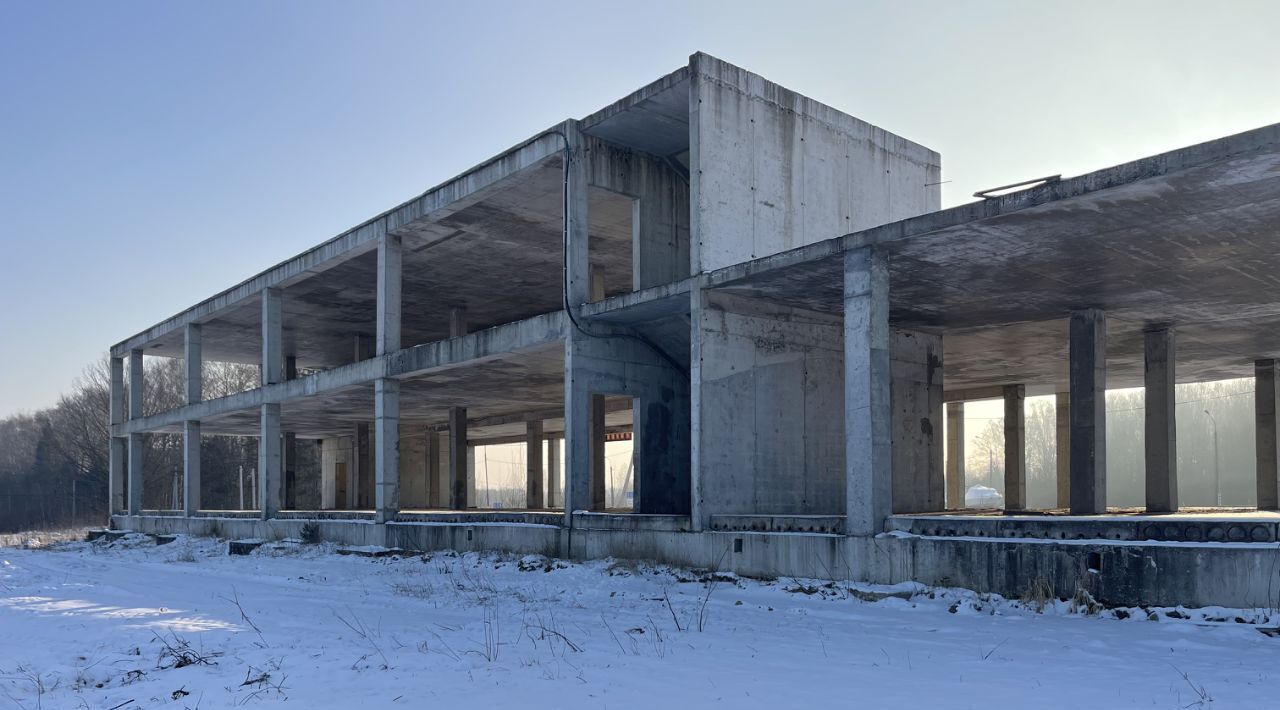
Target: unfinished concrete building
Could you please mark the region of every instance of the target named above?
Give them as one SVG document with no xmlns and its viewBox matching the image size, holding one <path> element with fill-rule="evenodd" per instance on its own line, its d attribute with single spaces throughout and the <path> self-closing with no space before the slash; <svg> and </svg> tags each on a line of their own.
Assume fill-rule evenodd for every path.
<svg viewBox="0 0 1280 710">
<path fill-rule="evenodd" d="M 330 541 L 413 549 L 502 550 L 578 558 L 644 558 L 758 574 L 949 584 L 1018 595 L 1039 577 L 1067 596 L 1080 585 L 1116 603 L 1273 604 L 1278 516 L 1255 511 L 1178 514 L 1173 383 L 1256 376 L 1258 509 L 1278 508 L 1276 360 L 1280 343 L 1280 125 L 941 211 L 939 154 L 701 53 L 687 65 L 585 118 L 565 121 L 421 195 L 113 346 L 111 500 L 114 527 L 145 531 L 295 538 L 309 521 Z M 1105 387 L 1146 386 L 1147 510 L 1167 515 L 1111 515 L 1106 508 Z M 1005 510 L 962 515 L 960 403 L 996 396 L 1007 402 Z M 1023 510 L 1022 398 L 1030 393 L 1058 393 L 1059 506 L 1053 515 Z M 211 510 L 202 504 L 200 442 L 210 436 L 259 436 L 255 510 Z M 513 440 L 528 445 L 524 508 L 496 511 L 478 505 L 470 451 Z M 183 435 L 184 509 L 143 510 L 144 436 Z M 143 355 L 185 358 L 188 403 L 173 410 L 143 415 Z M 630 434 L 635 450 L 634 502 L 610 506 L 603 474 L 604 443 L 613 432 Z M 261 387 L 223 397 L 202 398 L 200 369 L 206 360 L 260 364 Z M 297 509 L 290 463 L 302 444 L 320 448 L 320 510 Z"/>
</svg>

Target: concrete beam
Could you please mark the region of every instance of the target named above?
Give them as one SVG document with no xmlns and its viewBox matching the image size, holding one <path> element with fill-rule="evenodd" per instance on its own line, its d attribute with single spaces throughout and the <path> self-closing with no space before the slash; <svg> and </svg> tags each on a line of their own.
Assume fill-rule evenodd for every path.
<svg viewBox="0 0 1280 710">
<path fill-rule="evenodd" d="M 454 510 L 464 510 L 469 506 L 467 477 L 468 465 L 467 424 L 466 408 L 452 406 L 449 411 L 449 488 L 450 492 L 449 507 Z"/>
<path fill-rule="evenodd" d="M 532 509 L 539 509 L 545 507 L 544 492 L 544 473 L 542 449 L 543 445 L 543 425 L 541 421 L 531 421 L 526 424 L 526 507 Z"/>
<path fill-rule="evenodd" d="M 199 421 L 189 421 L 184 424 L 183 441 L 183 461 L 184 489 L 183 504 L 184 514 L 189 517 L 201 510 L 201 427 Z"/>
<path fill-rule="evenodd" d="M 945 477 L 946 481 L 946 509 L 963 509 L 965 505 L 965 427 L 963 402 L 951 402 L 946 404 L 947 448 L 947 457 Z"/>
<path fill-rule="evenodd" d="M 1004 510 L 1017 511 L 1026 510 L 1026 467 L 1025 444 L 1025 387 L 1021 385 L 1005 385 L 1004 389 L 1004 456 L 1005 460 L 1004 481 L 1005 486 L 1004 499 Z"/>
<path fill-rule="evenodd" d="M 125 436 L 130 433 L 153 431 L 177 425 L 187 420 L 206 420 L 223 414 L 320 394 L 386 377 L 402 378 L 486 361 L 501 355 L 535 348 L 564 340 L 568 320 L 562 310 L 450 339 L 404 349 L 384 356 L 350 364 L 291 380 L 163 412 L 113 427 L 113 436 Z"/>
<path fill-rule="evenodd" d="M 1071 492 L 1070 509 L 1072 515 L 1093 515 L 1106 513 L 1106 317 L 1101 310 L 1089 309 L 1072 313 L 1070 320 L 1069 369 L 1071 407 L 1070 450 Z"/>
<path fill-rule="evenodd" d="M 261 384 L 265 386 L 283 382 L 283 350 L 282 295 L 279 289 L 270 288 L 263 291 L 262 298 L 261 324 L 262 330 L 262 354 L 261 367 L 262 377 Z"/>
<path fill-rule="evenodd" d="M 400 509 L 400 381 L 388 378 L 375 380 L 375 520 L 379 523 L 384 523 L 395 518 Z"/>
<path fill-rule="evenodd" d="M 1151 512 L 1174 512 L 1178 510 L 1175 377 L 1176 348 L 1174 331 L 1170 328 L 1155 328 L 1144 331 L 1144 388 L 1146 511 Z"/>
<path fill-rule="evenodd" d="M 402 244 L 400 236 L 385 235 L 379 240 L 377 258 L 376 353 L 380 356 L 401 349 L 402 284 Z"/>
<path fill-rule="evenodd" d="M 282 465 L 280 410 L 280 404 L 263 404 L 260 408 L 260 430 L 258 460 L 259 509 L 261 518 L 267 520 L 274 518 L 280 509 L 280 488 Z"/>
<path fill-rule="evenodd" d="M 1070 507 L 1070 463 L 1071 459 L 1070 434 L 1071 430 L 1070 415 L 1071 406 L 1069 392 L 1057 392 L 1055 400 L 1056 497 L 1056 507 L 1065 509 Z"/>
<path fill-rule="evenodd" d="M 185 398 L 187 404 L 199 403 L 202 399 L 202 349 L 201 326 L 195 323 L 188 323 L 185 330 L 184 354 Z"/>
<path fill-rule="evenodd" d="M 844 259 L 843 299 L 844 305 L 846 488 L 846 532 L 851 535 L 870 536 L 883 532 L 885 520 L 891 511 L 892 492 L 890 374 L 888 264 L 883 254 L 869 248 L 846 252 Z"/>
<path fill-rule="evenodd" d="M 1280 510 L 1280 435 L 1277 431 L 1277 414 L 1280 410 L 1280 389 L 1277 385 L 1277 362 L 1273 359 L 1255 361 L 1255 428 L 1257 509 L 1262 510 Z"/>
<path fill-rule="evenodd" d="M 1004 385 L 999 385 L 993 386 L 944 391 L 943 397 L 944 403 L 962 402 L 995 399 L 1004 399 Z"/>
<path fill-rule="evenodd" d="M 145 379 L 143 351 L 139 349 L 129 351 L 129 361 L 128 408 L 130 421 L 140 419 L 144 416 L 145 396 Z"/>
</svg>

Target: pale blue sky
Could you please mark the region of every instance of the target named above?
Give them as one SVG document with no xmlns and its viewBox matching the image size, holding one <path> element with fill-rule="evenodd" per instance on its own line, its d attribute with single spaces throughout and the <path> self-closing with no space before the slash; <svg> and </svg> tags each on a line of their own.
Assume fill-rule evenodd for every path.
<svg viewBox="0 0 1280 710">
<path fill-rule="evenodd" d="M 686 62 L 693 50 L 707 51 L 942 153 L 945 205 L 959 204 L 976 189 L 1052 173 L 1075 174 L 1280 120 L 1280 2 L 722 2 L 549 3 L 509 2 L 10 2 L 0 4 L 0 417 L 52 404 L 85 365 L 116 342 L 447 178 L 564 118 L 583 116 Z"/>
</svg>

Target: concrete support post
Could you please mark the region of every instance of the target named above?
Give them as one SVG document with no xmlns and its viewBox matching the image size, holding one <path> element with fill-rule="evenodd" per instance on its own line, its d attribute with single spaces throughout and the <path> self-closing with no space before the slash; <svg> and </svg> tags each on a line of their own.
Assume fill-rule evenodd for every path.
<svg viewBox="0 0 1280 710">
<path fill-rule="evenodd" d="M 184 489 L 183 506 L 185 516 L 190 517 L 201 509 L 201 425 L 199 421 L 186 421 L 184 425 L 183 438 L 183 457 Z"/>
<path fill-rule="evenodd" d="M 1280 389 L 1277 385 L 1277 367 L 1275 359 L 1255 361 L 1255 427 L 1257 506 L 1258 510 L 1280 510 L 1280 436 L 1277 432 L 1277 414 L 1280 410 Z"/>
<path fill-rule="evenodd" d="M 1056 485 L 1056 507 L 1062 509 L 1068 509 L 1070 505 L 1070 408 L 1070 394 L 1066 392 L 1056 392 L 1055 411 Z"/>
<path fill-rule="evenodd" d="M 258 487 L 261 519 L 268 520 L 274 518 L 280 509 L 280 487 L 282 464 L 280 411 L 280 404 L 272 404 L 260 405 L 260 430 L 258 460 Z"/>
<path fill-rule="evenodd" d="M 1004 498 L 1004 509 L 1011 511 L 1026 510 L 1025 411 L 1025 387 L 1021 385 L 1008 385 L 1003 388 L 1004 410 L 1004 444 L 1005 460 L 1004 481 L 1005 485 Z"/>
<path fill-rule="evenodd" d="M 551 508 L 556 507 L 558 503 L 562 504 L 562 499 L 560 481 L 560 454 L 561 440 L 557 438 L 550 438 L 547 443 L 547 488 L 546 507 Z"/>
<path fill-rule="evenodd" d="M 950 402 L 946 404 L 947 448 L 947 460 L 945 476 L 946 482 L 946 508 L 958 510 L 965 508 L 965 435 L 964 402 Z"/>
<path fill-rule="evenodd" d="M 846 455 L 846 534 L 868 536 L 882 532 L 891 508 L 892 489 L 889 325 L 889 282 L 887 261 L 883 253 L 869 247 L 845 252 L 843 293 L 844 309 L 845 429 Z"/>
<path fill-rule="evenodd" d="M 400 381 L 392 378 L 375 379 L 375 514 L 377 523 L 385 523 L 395 518 L 400 508 Z"/>
<path fill-rule="evenodd" d="M 190 323 L 185 328 L 184 358 L 185 396 L 187 404 L 195 404 L 202 401 L 202 351 L 201 328 L 200 324 Z"/>
<path fill-rule="evenodd" d="M 1170 328 L 1153 328 L 1144 331 L 1145 351 L 1144 377 L 1145 397 L 1144 401 L 1145 437 L 1146 511 L 1151 512 L 1175 512 L 1178 508 L 1175 396 L 1175 372 L 1176 348 L 1174 331 Z"/>
<path fill-rule="evenodd" d="M 467 426 L 467 409 L 459 407 L 450 407 L 449 413 L 449 507 L 454 510 L 465 510 L 469 505 L 467 477 L 468 461 Z"/>
<path fill-rule="evenodd" d="M 112 436 L 110 442 L 109 475 L 109 515 L 126 510 L 125 491 L 127 460 L 127 442 L 125 438 Z M 114 357 L 110 358 L 109 425 L 117 425 L 124 422 L 125 410 L 124 363 L 123 358 Z"/>
<path fill-rule="evenodd" d="M 400 236 L 384 235 L 378 245 L 377 262 L 376 355 L 382 355 L 401 349 L 402 279 L 402 246 Z"/>
<path fill-rule="evenodd" d="M 574 121 L 570 130 L 565 131 L 568 142 L 569 162 L 567 194 L 568 262 L 566 278 L 569 305 L 574 308 L 590 300 L 592 275 L 590 267 L 588 235 L 589 216 L 588 201 L 589 171 L 584 149 L 584 141 Z"/>
<path fill-rule="evenodd" d="M 282 295 L 280 289 L 268 288 L 262 291 L 262 312 L 261 316 L 262 336 L 262 385 L 274 384 L 283 381 L 283 350 Z"/>
<path fill-rule="evenodd" d="M 143 486 L 144 454 L 146 441 L 144 434 L 136 433 L 128 435 L 128 504 L 127 508 L 129 515 L 139 515 L 142 509 L 143 501 Z"/>
<path fill-rule="evenodd" d="M 545 507 L 544 492 L 544 472 L 542 451 L 544 427 L 542 421 L 531 421 L 526 423 L 526 507 L 532 509 L 541 509 Z"/>
<path fill-rule="evenodd" d="M 130 350 L 129 360 L 128 409 L 130 420 L 137 419 L 144 417 L 145 389 L 145 381 L 143 351 L 139 349 Z"/>
<path fill-rule="evenodd" d="M 605 455 L 606 436 L 605 411 L 605 395 L 593 394 L 590 397 L 590 436 L 589 440 L 590 480 L 590 491 L 591 511 L 604 511 L 607 507 L 607 489 Z"/>
<path fill-rule="evenodd" d="M 440 434 L 435 431 L 427 431 L 425 435 L 425 450 L 427 483 L 426 487 L 427 495 L 427 508 L 442 507 L 448 502 L 442 500 L 442 495 L 440 483 L 440 457 L 441 453 Z"/>
<path fill-rule="evenodd" d="M 295 433 L 287 432 L 283 434 L 282 453 L 283 461 L 282 490 L 281 497 L 282 509 L 289 510 L 296 510 L 297 480 L 297 438 Z"/>
<path fill-rule="evenodd" d="M 1106 320 L 1103 311 L 1096 309 L 1073 312 L 1070 319 L 1069 369 L 1071 407 L 1070 452 L 1071 491 L 1070 510 L 1072 515 L 1093 515 L 1106 513 Z"/>
</svg>

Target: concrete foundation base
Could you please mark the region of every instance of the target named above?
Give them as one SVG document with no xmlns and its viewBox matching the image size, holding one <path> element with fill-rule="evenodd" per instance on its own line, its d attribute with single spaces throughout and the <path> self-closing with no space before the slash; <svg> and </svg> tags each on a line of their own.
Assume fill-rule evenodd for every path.
<svg viewBox="0 0 1280 710">
<path fill-rule="evenodd" d="M 322 539 L 342 545 L 375 545 L 419 551 L 491 551 L 585 560 L 611 557 L 652 560 L 686 567 L 715 569 L 760 578 L 795 577 L 835 579 L 888 584 L 910 581 L 1020 597 L 1037 581 L 1047 583 L 1059 597 L 1067 598 L 1083 588 L 1104 604 L 1124 606 L 1159 605 L 1261 607 L 1277 606 L 1280 575 L 1274 564 L 1280 545 L 1273 542 L 1231 543 L 1137 541 L 1108 539 L 1053 540 L 1009 537 L 959 537 L 895 531 L 871 537 L 815 533 L 753 532 L 684 532 L 674 516 L 635 516 L 634 522 L 621 515 L 575 514 L 575 528 L 528 522 L 489 522 L 460 517 L 452 522 L 398 520 L 382 524 L 367 520 L 314 520 Z M 305 520 L 266 520 L 233 517 L 121 516 L 113 517 L 113 527 L 148 533 L 210 535 L 233 538 L 283 539 L 300 537 Z M 902 516 L 893 518 L 893 525 L 934 525 L 933 519 L 953 516 Z M 956 515 L 950 524 L 959 525 L 965 518 Z M 1009 520 L 987 519 L 1005 526 Z"/>
</svg>

